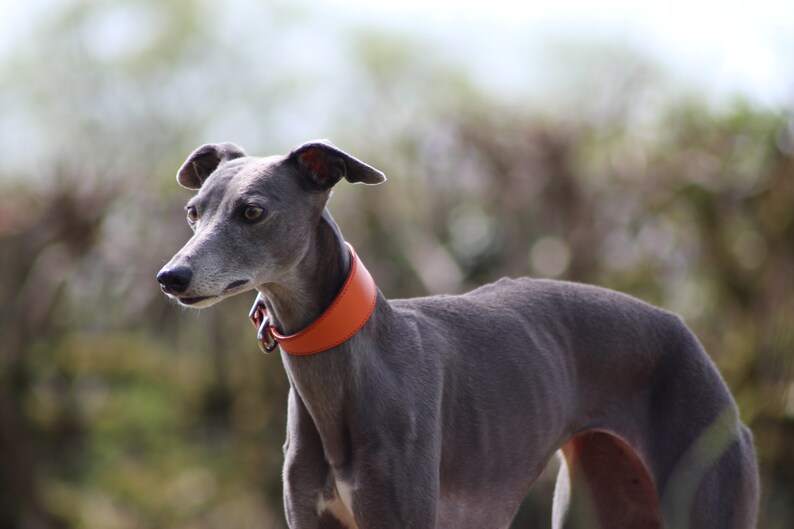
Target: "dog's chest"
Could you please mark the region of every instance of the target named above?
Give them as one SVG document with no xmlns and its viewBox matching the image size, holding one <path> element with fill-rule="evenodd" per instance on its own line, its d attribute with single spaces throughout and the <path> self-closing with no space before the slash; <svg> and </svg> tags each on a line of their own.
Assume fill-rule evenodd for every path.
<svg viewBox="0 0 794 529">
<path fill-rule="evenodd" d="M 330 516 L 334 518 L 348 529 L 359 529 L 352 514 L 353 510 L 353 489 L 351 485 L 344 481 L 340 480 L 334 480 L 333 476 L 329 475 L 328 481 L 323 490 L 318 493 L 317 504 L 317 513 L 320 518 Z"/>
</svg>

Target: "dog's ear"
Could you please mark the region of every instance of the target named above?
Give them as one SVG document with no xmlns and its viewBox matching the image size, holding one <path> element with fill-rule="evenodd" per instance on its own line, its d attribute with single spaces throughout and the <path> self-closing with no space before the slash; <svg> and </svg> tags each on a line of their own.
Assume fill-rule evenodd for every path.
<svg viewBox="0 0 794 529">
<path fill-rule="evenodd" d="M 207 144 L 203 145 L 194 151 L 187 159 L 177 173 L 177 180 L 180 185 L 188 189 L 196 190 L 200 188 L 208 177 L 216 170 L 218 166 L 224 162 L 245 156 L 244 151 L 239 147 L 231 143 L 222 143 L 220 144 Z"/>
<path fill-rule="evenodd" d="M 379 184 L 386 180 L 385 174 L 338 149 L 326 140 L 318 140 L 306 143 L 292 150 L 287 159 L 298 166 L 299 170 L 313 188 L 323 191 L 329 190 L 343 177 L 350 182 L 372 185 Z"/>
</svg>

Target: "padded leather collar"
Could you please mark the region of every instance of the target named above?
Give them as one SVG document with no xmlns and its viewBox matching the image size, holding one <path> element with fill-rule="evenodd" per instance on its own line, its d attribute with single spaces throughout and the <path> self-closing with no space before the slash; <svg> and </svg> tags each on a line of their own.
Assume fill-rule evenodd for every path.
<svg viewBox="0 0 794 529">
<path fill-rule="evenodd" d="M 348 340 L 360 330 L 368 320 L 374 308 L 377 297 L 377 288 L 372 277 L 355 252 L 352 246 L 346 242 L 351 256 L 351 264 L 348 276 L 340 291 L 329 307 L 311 324 L 295 334 L 283 335 L 273 326 L 260 295 L 251 312 L 250 317 L 256 327 L 260 329 L 258 339 L 263 350 L 271 351 L 276 342 L 285 352 L 294 355 L 310 355 L 332 348 Z"/>
</svg>

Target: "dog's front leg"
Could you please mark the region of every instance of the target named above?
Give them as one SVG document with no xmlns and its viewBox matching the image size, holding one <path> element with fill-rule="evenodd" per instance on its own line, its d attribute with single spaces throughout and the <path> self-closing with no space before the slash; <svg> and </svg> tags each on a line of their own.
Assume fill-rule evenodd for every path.
<svg viewBox="0 0 794 529">
<path fill-rule="evenodd" d="M 285 459 L 283 471 L 285 513 L 289 527 L 293 529 L 335 529 L 340 527 L 339 520 L 333 519 L 332 513 L 325 508 L 328 495 L 336 491 L 328 490 L 330 467 L 325 459 L 321 440 L 313 421 L 301 399 L 293 387 L 289 392 L 288 405 L 287 439 L 285 445 Z M 347 529 L 358 529 L 353 525 Z"/>
<path fill-rule="evenodd" d="M 354 463 L 355 488 L 352 497 L 353 509 L 359 529 L 431 529 L 435 527 L 439 489 L 438 463 L 433 450 L 430 446 L 414 446 L 409 448 L 383 447 L 370 451 L 366 449 L 360 450 Z"/>
</svg>

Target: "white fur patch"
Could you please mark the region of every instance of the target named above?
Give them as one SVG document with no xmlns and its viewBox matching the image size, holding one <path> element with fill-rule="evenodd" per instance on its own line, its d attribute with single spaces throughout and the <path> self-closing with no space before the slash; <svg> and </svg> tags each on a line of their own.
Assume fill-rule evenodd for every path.
<svg viewBox="0 0 794 529">
<path fill-rule="evenodd" d="M 359 529 L 352 514 L 352 496 L 353 488 L 349 484 L 337 480 L 333 498 L 329 499 L 325 498 L 322 492 L 318 493 L 317 508 L 318 517 L 326 511 L 349 529 Z"/>
</svg>

